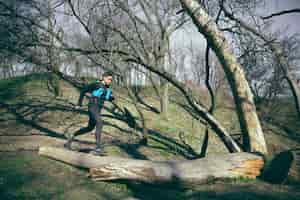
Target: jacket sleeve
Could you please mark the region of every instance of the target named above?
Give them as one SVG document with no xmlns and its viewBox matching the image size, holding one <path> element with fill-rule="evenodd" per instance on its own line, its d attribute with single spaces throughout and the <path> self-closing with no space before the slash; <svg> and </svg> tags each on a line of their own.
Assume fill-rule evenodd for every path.
<svg viewBox="0 0 300 200">
<path fill-rule="evenodd" d="M 112 101 L 114 100 L 114 98 L 112 94 L 112 92 L 109 88 L 108 90 L 107 88 L 105 96 L 105 100 Z"/>
<path fill-rule="evenodd" d="M 96 89 L 97 89 L 97 84 L 95 83 L 91 83 L 93 84 L 90 84 L 86 86 L 81 90 L 80 95 L 78 102 L 78 105 L 81 106 L 82 106 L 82 103 L 84 96 L 87 92 L 91 92 Z"/>
</svg>

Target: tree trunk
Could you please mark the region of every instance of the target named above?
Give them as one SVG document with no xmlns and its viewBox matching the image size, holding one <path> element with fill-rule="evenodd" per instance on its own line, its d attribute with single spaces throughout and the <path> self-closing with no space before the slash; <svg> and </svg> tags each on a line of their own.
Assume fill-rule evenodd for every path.
<svg viewBox="0 0 300 200">
<path fill-rule="evenodd" d="M 166 71 L 169 69 L 170 62 L 169 59 L 169 50 L 170 52 L 169 45 L 169 36 L 163 30 L 161 33 L 161 39 L 160 41 L 158 50 L 157 55 L 160 55 L 157 57 L 155 57 L 157 66 L 159 68 L 161 68 Z M 163 118 L 168 119 L 168 113 L 169 95 L 168 93 L 169 89 L 169 85 L 167 81 L 164 78 L 160 77 L 160 102 L 161 114 Z"/>
<path fill-rule="evenodd" d="M 48 20 L 48 29 L 49 33 L 53 33 L 52 34 L 48 36 L 50 45 L 47 49 L 47 54 L 50 67 L 54 69 L 50 71 L 59 71 L 59 65 L 57 61 L 59 58 L 59 54 L 58 56 L 56 51 L 55 53 L 54 46 L 55 46 L 54 43 L 55 43 L 53 35 L 54 33 L 54 25 L 52 21 L 53 14 L 51 10 L 50 13 Z M 51 74 L 48 81 L 50 87 L 56 97 L 58 96 L 62 96 L 62 93 L 59 79 L 58 78 L 55 74 Z"/>
<path fill-rule="evenodd" d="M 164 117 L 162 118 L 168 119 L 168 112 L 169 96 L 169 86 L 168 82 L 164 81 L 166 80 L 161 80 L 162 84 L 161 83 L 162 92 L 161 90 L 162 94 L 160 96 L 161 114 Z"/>
<path fill-rule="evenodd" d="M 289 177 L 291 180 L 292 181 L 300 182 L 300 148 L 292 150 L 290 150 L 291 154 L 292 152 L 293 158 L 290 169 L 289 170 L 289 174 L 288 172 Z"/>
<path fill-rule="evenodd" d="M 190 183 L 204 183 L 213 179 L 236 178 L 242 177 L 255 178 L 260 175 L 260 172 L 264 164 L 263 158 L 257 155 L 247 153 L 219 154 L 202 159 L 179 161 L 159 161 L 139 160 L 128 158 L 123 158 L 108 156 L 99 157 L 89 154 L 70 151 L 65 149 L 49 147 L 41 147 L 38 154 L 76 166 L 90 169 L 90 176 L 95 180 L 114 180 L 118 179 L 125 180 L 134 180 L 152 183 L 163 182 L 169 182 L 178 181 Z"/>
<path fill-rule="evenodd" d="M 127 87 L 128 94 L 130 98 L 131 98 L 136 109 L 139 115 L 141 121 L 142 129 L 141 141 L 140 141 L 141 143 L 146 145 L 148 142 L 148 130 L 146 120 L 143 112 L 138 102 L 138 94 L 139 96 L 137 89 L 135 88 L 134 93 L 132 93 L 132 91 L 130 87 Z M 135 87 L 136 87 L 137 86 L 133 86 Z"/>
<path fill-rule="evenodd" d="M 249 86 L 242 68 L 233 54 L 230 48 L 230 46 L 222 32 L 218 28 L 216 24 L 212 18 L 208 15 L 203 7 L 195 0 L 181 0 L 182 5 L 186 9 L 201 33 L 205 36 L 211 47 L 215 52 L 224 69 L 227 78 L 231 87 L 237 109 L 237 113 L 239 118 L 241 128 L 244 138 L 244 144 L 247 151 L 255 152 L 259 152 L 263 154 L 267 154 L 267 148 L 266 144 L 260 123 L 256 112 L 256 108 L 253 100 L 253 96 Z"/>
<path fill-rule="evenodd" d="M 49 77 L 48 83 L 47 86 L 48 84 L 48 89 L 57 97 L 62 96 L 62 91 L 61 89 L 59 77 L 54 73 L 51 73 Z"/>
<path fill-rule="evenodd" d="M 294 100 L 297 113 L 299 120 L 300 118 L 300 89 L 298 85 L 296 80 L 292 78 L 290 74 L 289 73 L 286 77 L 286 81 L 287 80 L 290 87 L 291 88 Z"/>
<path fill-rule="evenodd" d="M 291 89 L 294 100 L 295 105 L 298 117 L 300 118 L 300 89 L 298 85 L 296 80 L 294 79 L 289 70 L 291 67 L 288 62 L 282 51 L 282 49 L 279 44 L 273 43 L 271 44 L 270 45 L 272 50 L 276 56 L 277 59 L 282 72 L 284 73 L 284 77 L 287 81 L 290 88 Z"/>
</svg>

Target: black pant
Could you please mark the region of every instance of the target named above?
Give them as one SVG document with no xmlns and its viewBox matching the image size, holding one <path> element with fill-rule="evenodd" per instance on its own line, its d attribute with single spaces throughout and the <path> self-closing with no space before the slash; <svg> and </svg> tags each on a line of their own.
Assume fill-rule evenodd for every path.
<svg viewBox="0 0 300 200">
<path fill-rule="evenodd" d="M 103 123 L 101 116 L 101 107 L 103 106 L 99 106 L 97 102 L 90 102 L 88 106 L 88 111 L 89 119 L 88 126 L 83 128 L 82 128 L 74 133 L 71 138 L 71 140 L 76 136 L 92 131 L 96 125 L 95 139 L 96 137 L 96 144 L 97 148 L 100 148 L 101 146 L 101 135 L 102 131 Z"/>
</svg>

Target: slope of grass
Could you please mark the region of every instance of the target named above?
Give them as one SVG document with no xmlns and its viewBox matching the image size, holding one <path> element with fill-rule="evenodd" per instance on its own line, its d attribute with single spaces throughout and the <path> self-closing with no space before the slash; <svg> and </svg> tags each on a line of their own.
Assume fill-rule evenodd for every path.
<svg viewBox="0 0 300 200">
<path fill-rule="evenodd" d="M 71 133 L 86 125 L 88 119 L 86 106 L 79 110 L 74 110 L 73 107 L 78 101 L 79 92 L 70 85 L 65 82 L 61 82 L 62 96 L 57 98 L 48 90 L 47 83 L 51 74 L 35 74 L 23 77 L 19 77 L 14 79 L 0 81 L 0 103 L 2 103 L 0 110 L 3 113 L 0 118 L 0 122 L 3 127 L 0 134 L 20 134 L 29 135 L 33 133 L 37 133 L 46 134 L 52 136 L 62 136 Z M 146 153 L 145 157 L 153 159 L 164 159 L 165 156 L 173 159 L 187 156 L 187 148 L 181 140 L 182 138 L 197 152 L 199 152 L 204 138 L 205 126 L 191 116 L 188 112 L 184 98 L 177 90 L 171 88 L 170 95 L 169 116 L 167 121 L 157 113 L 149 110 L 149 107 L 159 108 L 159 102 L 152 88 L 139 88 L 141 91 L 141 95 L 147 106 L 141 105 L 146 120 L 149 131 L 149 147 L 138 146 L 140 147 L 133 146 L 142 154 Z M 128 154 L 123 148 L 129 148 L 128 143 L 135 143 L 141 132 L 141 122 L 137 111 L 124 88 L 114 87 L 117 108 L 108 102 L 102 113 L 105 121 L 104 132 L 105 137 L 120 141 L 123 145 L 116 145 L 111 148 L 114 152 L 118 152 L 123 154 Z M 273 118 L 271 121 L 262 120 L 266 134 L 267 142 L 272 152 L 276 152 L 281 150 L 285 150 L 284 146 L 291 148 L 297 146 L 298 142 L 295 138 L 299 137 L 300 124 L 293 112 L 293 105 L 287 101 L 277 114 L 272 114 Z M 230 99 L 223 96 L 219 95 L 217 99 L 217 108 L 214 114 L 223 126 L 232 134 L 240 134 L 239 125 L 238 120 Z M 208 153 L 226 152 L 225 147 L 211 130 L 209 141 Z M 86 139 L 93 142 L 92 137 L 79 136 L 79 138 Z M 130 124 L 128 116 L 135 120 L 134 125 Z M 87 98 L 83 103 L 87 105 Z M 128 110 L 127 114 L 123 111 Z"/>
<path fill-rule="evenodd" d="M 299 191 L 290 186 L 274 186 L 258 181 L 252 181 L 238 180 L 232 183 L 214 183 L 210 185 L 206 185 L 189 190 L 184 188 L 171 186 L 164 186 L 162 193 L 162 187 L 120 182 L 95 183 L 85 177 L 86 172 L 55 161 L 39 157 L 33 152 L 14 152 L 9 153 L 0 153 L 0 197 L 7 199 L 119 199 L 131 196 L 144 199 L 239 199 L 245 194 L 248 199 L 297 199 L 292 192 L 299 196 Z M 149 144 L 145 146 L 138 143 L 138 137 L 141 133 L 141 124 L 138 113 L 127 94 L 126 89 L 115 87 L 114 91 L 118 108 L 108 102 L 102 113 L 104 117 L 104 131 L 103 138 L 108 154 L 134 158 L 155 160 L 176 159 L 185 159 L 191 156 L 190 150 L 185 143 L 189 144 L 198 153 L 201 147 L 204 136 L 205 126 L 191 116 L 185 108 L 186 102 L 179 92 L 172 88 L 170 92 L 169 119 L 164 119 L 157 113 L 149 110 L 149 106 L 159 108 L 159 102 L 151 88 L 141 88 L 141 95 L 148 106 L 142 106 L 149 131 Z M 41 134 L 56 138 L 63 138 L 67 134 L 73 132 L 87 124 L 87 99 L 83 108 L 74 111 L 73 107 L 77 102 L 79 94 L 77 90 L 65 82 L 61 82 L 62 96 L 56 98 L 48 89 L 47 84 L 50 74 L 35 74 L 29 76 L 0 81 L 0 135 L 22 135 Z M 295 140 L 294 136 L 298 137 L 300 125 L 293 114 L 292 103 L 285 104 L 277 118 L 275 114 L 273 121 L 263 121 L 265 135 L 271 155 L 280 151 L 299 146 L 299 141 Z M 236 114 L 229 98 L 219 96 L 215 116 L 230 133 L 235 134 L 240 133 Z M 224 146 L 212 131 L 210 131 L 209 138 L 208 154 L 228 152 Z M 81 142 L 89 142 L 94 146 L 94 136 L 86 134 L 76 138 Z M 134 118 L 137 123 L 133 126 L 129 122 L 129 117 Z M 185 142 L 179 137 L 181 132 Z M 0 145 L 1 152 L 1 144 L 6 142 L 1 140 Z M 281 123 L 272 123 L 276 120 Z M 126 115 L 124 110 L 129 110 Z"/>
</svg>

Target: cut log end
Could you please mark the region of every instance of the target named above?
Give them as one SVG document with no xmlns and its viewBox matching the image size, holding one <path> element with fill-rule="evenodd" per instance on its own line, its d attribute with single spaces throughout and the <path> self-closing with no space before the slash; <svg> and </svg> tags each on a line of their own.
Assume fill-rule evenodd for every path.
<svg viewBox="0 0 300 200">
<path fill-rule="evenodd" d="M 241 166 L 237 167 L 233 169 L 232 168 L 232 172 L 236 173 L 244 177 L 251 178 L 253 179 L 257 177 L 261 174 L 261 170 L 264 166 L 264 162 L 263 159 L 255 159 L 251 160 L 247 160 L 242 162 Z"/>
<path fill-rule="evenodd" d="M 263 177 L 266 181 L 274 183 L 282 183 L 288 181 L 300 183 L 300 148 L 297 149 L 294 149 L 281 152 L 278 154 L 274 156 L 274 157 L 268 165 L 268 167 L 264 170 Z"/>
<path fill-rule="evenodd" d="M 290 169 L 289 168 L 289 172 L 288 174 L 291 180 L 293 181 L 300 182 L 300 147 L 299 149 L 291 150 L 291 151 L 293 158 Z"/>
</svg>

